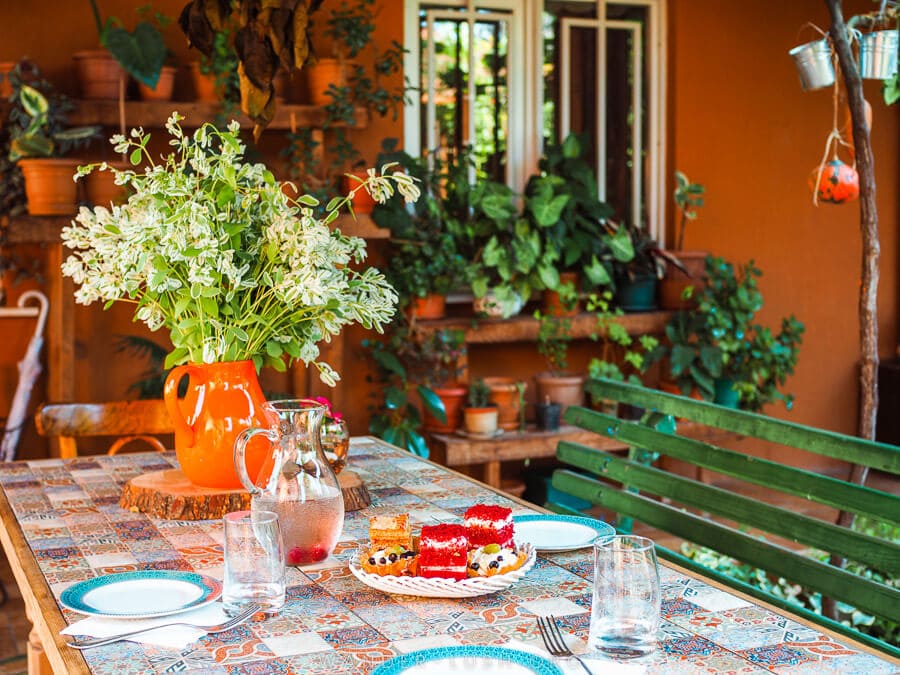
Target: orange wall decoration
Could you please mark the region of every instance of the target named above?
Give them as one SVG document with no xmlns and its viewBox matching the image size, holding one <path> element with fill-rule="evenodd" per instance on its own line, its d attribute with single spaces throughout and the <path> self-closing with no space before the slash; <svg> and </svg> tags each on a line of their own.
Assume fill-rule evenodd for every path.
<svg viewBox="0 0 900 675">
<path fill-rule="evenodd" d="M 809 174 L 818 162 L 831 124 L 831 90 L 803 92 L 787 50 L 816 36 L 803 25 L 810 20 L 827 29 L 829 18 L 822 0 L 727 2 L 716 0 L 668 2 L 667 107 L 667 171 L 670 195 L 676 167 L 707 188 L 706 204 L 685 235 L 687 248 L 706 248 L 736 263 L 754 259 L 765 273 L 760 283 L 766 302 L 759 319 L 771 325 L 792 312 L 807 326 L 798 369 L 786 388 L 797 396 L 792 413 L 773 405 L 767 413 L 850 434 L 856 430 L 858 337 L 857 309 L 861 251 L 858 203 L 813 206 L 807 183 Z M 77 96 L 71 53 L 96 46 L 97 39 L 88 2 L 26 1 L 0 5 L 0 61 L 30 56 L 62 91 Z M 880 83 L 866 81 L 865 93 L 873 108 L 873 133 L 882 251 L 879 293 L 879 342 L 882 359 L 893 356 L 897 343 L 898 179 L 900 175 L 900 105 L 886 107 L 880 97 Z M 77 310 L 77 397 L 82 400 L 123 399 L 127 386 L 139 373 L 142 366 L 112 352 L 112 336 L 118 333 L 146 333 L 126 308 L 105 312 L 96 306 Z M 365 378 L 372 368 L 358 347 L 366 332 L 354 329 L 347 332 L 343 362 L 333 364 L 341 371 L 345 411 L 355 433 L 365 433 L 371 389 Z M 472 373 L 483 376 L 500 366 L 523 377 L 543 367 L 532 344 L 509 349 L 483 349 L 470 355 Z M 377 2 L 376 41 L 383 48 L 403 36 L 403 3 L 398 0 Z M 376 119 L 355 138 L 371 164 L 384 137 L 402 137 L 402 120 Z M 167 33 L 181 68 L 176 85 L 176 100 L 190 100 L 193 96 L 185 65 L 197 56 L 189 50 L 176 26 Z M 282 132 L 267 131 L 261 147 L 277 169 L 285 169 L 276 153 L 285 145 Z M 116 15 L 132 26 L 135 2 L 102 0 L 103 16 Z M 175 17 L 184 4 L 181 0 L 156 0 L 153 7 Z M 265 373 L 263 386 L 286 392 L 291 380 Z M 845 2 L 845 16 L 872 10 L 872 2 Z M 588 343 L 577 346 L 572 364 L 584 365 L 593 347 Z M 292 100 L 302 100 L 303 73 L 290 82 Z M 0 339 L 0 354 L 6 364 L 16 358 Z M 372 258 L 378 260 L 380 243 L 371 242 Z M 315 43 L 326 54 L 329 46 Z M 6 408 L 0 391 L 0 411 Z"/>
</svg>

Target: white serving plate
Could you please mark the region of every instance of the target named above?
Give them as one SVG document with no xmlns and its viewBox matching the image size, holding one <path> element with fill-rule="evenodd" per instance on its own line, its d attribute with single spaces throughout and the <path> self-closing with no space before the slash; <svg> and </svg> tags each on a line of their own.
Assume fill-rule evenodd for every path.
<svg viewBox="0 0 900 675">
<path fill-rule="evenodd" d="M 384 576 L 366 572 L 355 562 L 351 562 L 349 567 L 354 576 L 368 586 L 388 593 L 437 598 L 452 598 L 471 597 L 493 593 L 505 589 L 523 577 L 534 565 L 536 558 L 535 548 L 528 544 L 520 545 L 518 550 L 526 553 L 526 560 L 519 568 L 510 572 L 487 577 L 472 577 L 462 580 L 401 576 Z"/>
</svg>

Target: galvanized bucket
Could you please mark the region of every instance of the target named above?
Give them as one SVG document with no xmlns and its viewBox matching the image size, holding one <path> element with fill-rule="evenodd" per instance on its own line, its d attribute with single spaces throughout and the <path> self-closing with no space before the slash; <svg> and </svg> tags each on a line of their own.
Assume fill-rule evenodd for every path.
<svg viewBox="0 0 900 675">
<path fill-rule="evenodd" d="M 860 73 L 863 78 L 882 80 L 891 79 L 898 70 L 898 29 L 868 32 L 861 34 L 859 40 L 859 55 Z"/>
<path fill-rule="evenodd" d="M 830 46 L 826 38 L 798 46 L 790 50 L 789 54 L 794 61 L 804 91 L 816 89 L 832 85 L 835 80 L 835 76 Z"/>
</svg>

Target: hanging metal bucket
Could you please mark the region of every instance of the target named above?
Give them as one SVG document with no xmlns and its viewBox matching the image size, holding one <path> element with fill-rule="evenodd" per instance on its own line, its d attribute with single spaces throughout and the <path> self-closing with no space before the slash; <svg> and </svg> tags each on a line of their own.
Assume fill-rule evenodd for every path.
<svg viewBox="0 0 900 675">
<path fill-rule="evenodd" d="M 789 54 L 793 60 L 798 71 L 802 87 L 804 91 L 816 89 L 832 85 L 835 80 L 835 76 L 830 46 L 826 38 L 798 46 L 790 50 Z"/>
<path fill-rule="evenodd" d="M 860 34 L 859 42 L 859 55 L 860 73 L 863 78 L 881 80 L 891 79 L 898 70 L 898 30 L 884 30 Z"/>
</svg>

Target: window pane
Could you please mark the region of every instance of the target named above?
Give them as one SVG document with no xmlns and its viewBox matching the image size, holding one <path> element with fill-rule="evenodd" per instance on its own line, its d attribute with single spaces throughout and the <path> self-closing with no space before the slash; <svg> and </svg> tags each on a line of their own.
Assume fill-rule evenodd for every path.
<svg viewBox="0 0 900 675">
<path fill-rule="evenodd" d="M 507 61 L 509 33 L 508 20 L 500 13 L 481 10 L 473 14 L 450 8 L 428 8 L 420 11 L 420 28 L 421 88 L 422 96 L 420 134 L 422 147 L 445 156 L 449 153 L 458 154 L 465 146 L 472 145 L 476 159 L 485 172 L 495 180 L 506 182 L 506 158 L 508 131 L 508 106 Z M 429 18 L 433 35 L 434 77 L 430 77 L 429 62 Z M 430 97 L 434 103 L 433 113 L 427 106 Z M 474 91 L 470 91 L 470 68 L 475 72 L 471 77 Z M 470 132 L 474 123 L 474 138 Z M 434 134 L 432 143 L 429 132 Z"/>
</svg>

